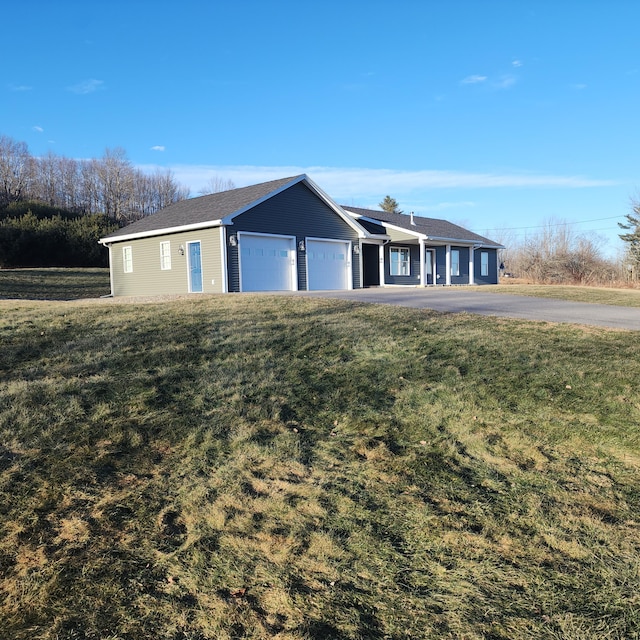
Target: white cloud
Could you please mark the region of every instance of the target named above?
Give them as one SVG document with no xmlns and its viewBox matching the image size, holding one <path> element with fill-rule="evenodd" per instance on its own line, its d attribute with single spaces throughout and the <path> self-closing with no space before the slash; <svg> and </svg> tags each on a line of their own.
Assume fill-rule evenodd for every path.
<svg viewBox="0 0 640 640">
<path fill-rule="evenodd" d="M 517 82 L 517 78 L 515 76 L 508 74 L 504 74 L 506 75 L 501 76 L 498 80 L 493 83 L 493 86 L 498 89 L 506 89 L 511 87 Z"/>
<path fill-rule="evenodd" d="M 84 95 L 92 93 L 102 89 L 104 89 L 104 81 L 94 79 L 90 79 L 81 82 L 75 85 L 69 86 L 67 89 L 73 93 Z"/>
<path fill-rule="evenodd" d="M 518 68 L 523 66 L 523 65 L 522 61 L 518 60 L 514 60 L 512 61 L 512 65 L 514 68 Z"/>
<path fill-rule="evenodd" d="M 583 90 L 587 88 L 587 85 L 582 83 L 571 84 L 570 87 L 571 89 L 580 91 Z"/>
<path fill-rule="evenodd" d="M 155 145 L 157 146 L 152 146 L 150 149 L 154 151 L 163 152 L 165 151 L 165 146 L 159 145 Z"/>
<path fill-rule="evenodd" d="M 477 84 L 485 82 L 488 79 L 487 76 L 479 75 L 470 75 L 472 76 L 468 76 L 462 80 L 461 79 L 461 84 Z"/>
<path fill-rule="evenodd" d="M 33 126 L 32 129 L 34 132 L 43 133 L 44 131 L 44 129 L 40 126 Z"/>
<path fill-rule="evenodd" d="M 10 85 L 9 84 L 8 89 L 13 92 L 25 92 L 30 91 L 34 88 L 33 87 L 26 85 Z"/>
<path fill-rule="evenodd" d="M 297 166 L 177 165 L 170 168 L 177 181 L 189 187 L 194 194 L 203 188 L 213 174 L 232 181 L 239 187 L 306 173 L 318 186 L 334 199 L 356 206 L 356 202 L 351 200 L 379 202 L 386 193 L 401 194 L 409 194 L 423 190 L 447 189 L 530 188 L 551 188 L 576 189 L 613 186 L 618 183 L 611 180 L 594 179 L 581 176 L 569 176 L 526 173 L 498 173 L 433 170 L 405 171 L 386 169 L 348 168 L 313 166 L 305 167 Z M 143 171 L 153 172 L 160 167 L 154 165 L 140 166 Z"/>
</svg>

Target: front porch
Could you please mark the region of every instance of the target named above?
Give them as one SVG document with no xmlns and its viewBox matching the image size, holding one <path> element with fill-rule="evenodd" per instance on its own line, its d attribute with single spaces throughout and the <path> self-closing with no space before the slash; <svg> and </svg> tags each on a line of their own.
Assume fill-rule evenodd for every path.
<svg viewBox="0 0 640 640">
<path fill-rule="evenodd" d="M 380 286 L 414 286 L 423 287 L 434 286 L 471 285 L 476 284 L 478 267 L 485 273 L 484 283 L 489 273 L 489 255 L 487 251 L 481 252 L 487 255 L 478 258 L 477 254 L 479 247 L 472 245 L 467 246 L 455 244 L 436 244 L 417 238 L 408 238 L 400 241 L 389 241 L 382 243 L 368 243 L 364 240 L 361 246 L 362 268 L 362 286 L 366 288 Z"/>
</svg>

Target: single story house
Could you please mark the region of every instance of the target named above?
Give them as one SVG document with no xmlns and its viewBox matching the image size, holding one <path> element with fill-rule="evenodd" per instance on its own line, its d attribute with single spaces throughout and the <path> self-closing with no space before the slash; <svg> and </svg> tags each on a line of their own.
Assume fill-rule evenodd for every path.
<svg viewBox="0 0 640 640">
<path fill-rule="evenodd" d="M 338 205 L 305 174 L 181 201 L 125 227 L 99 240 L 109 249 L 111 293 L 115 296 L 293 290 L 335 290 L 388 285 L 410 285 L 495 284 L 498 280 L 497 252 L 501 245 L 445 221 Z"/>
</svg>

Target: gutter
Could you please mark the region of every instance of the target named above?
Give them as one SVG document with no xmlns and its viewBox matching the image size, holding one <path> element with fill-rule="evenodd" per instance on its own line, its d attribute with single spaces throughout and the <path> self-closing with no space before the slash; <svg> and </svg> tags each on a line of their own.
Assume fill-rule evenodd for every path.
<svg viewBox="0 0 640 640">
<path fill-rule="evenodd" d="M 101 238 L 98 242 L 105 246 L 118 242 L 150 237 L 165 235 L 169 235 L 193 230 L 197 230 L 221 226 L 222 220 L 218 219 L 205 222 L 191 224 L 174 227 L 144 231 L 116 236 Z"/>
</svg>

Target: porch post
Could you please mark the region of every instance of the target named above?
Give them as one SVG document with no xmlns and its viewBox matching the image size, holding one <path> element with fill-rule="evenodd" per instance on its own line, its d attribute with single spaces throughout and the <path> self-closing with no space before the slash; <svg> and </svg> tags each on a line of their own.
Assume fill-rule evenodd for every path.
<svg viewBox="0 0 640 640">
<path fill-rule="evenodd" d="M 475 284 L 474 279 L 474 257 L 475 247 L 471 246 L 469 250 L 469 284 L 471 285 Z"/>
<path fill-rule="evenodd" d="M 379 247 L 379 276 L 380 286 L 384 286 L 386 284 L 385 279 L 384 251 L 385 245 L 382 243 Z"/>
<path fill-rule="evenodd" d="M 426 258 L 425 249 L 425 245 L 424 241 L 421 237 L 419 241 L 420 257 L 420 286 L 425 286 L 426 282 L 425 277 L 425 256 Z"/>
<path fill-rule="evenodd" d="M 445 268 L 446 272 L 445 277 L 445 286 L 451 286 L 451 245 L 447 243 L 446 248 L 446 255 Z"/>
</svg>

